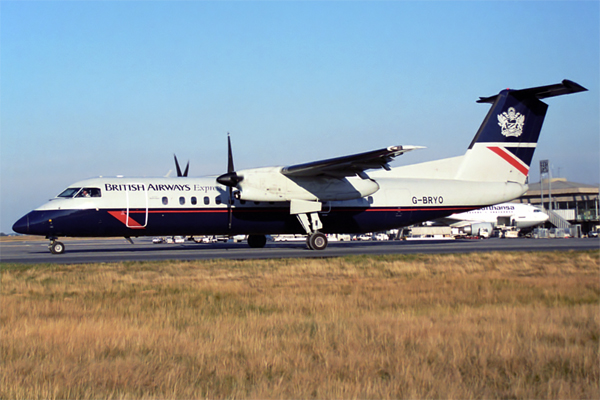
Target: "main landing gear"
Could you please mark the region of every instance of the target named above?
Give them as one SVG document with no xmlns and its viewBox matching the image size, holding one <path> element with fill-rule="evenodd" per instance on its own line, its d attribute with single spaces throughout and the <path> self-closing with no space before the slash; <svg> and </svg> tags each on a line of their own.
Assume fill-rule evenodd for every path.
<svg viewBox="0 0 600 400">
<path fill-rule="evenodd" d="M 328 243 L 328 241 L 326 235 L 320 232 L 314 232 L 308 236 L 306 241 L 307 245 L 308 248 L 312 250 L 323 250 L 327 247 Z"/>
<path fill-rule="evenodd" d="M 248 245 L 252 248 L 261 248 L 265 247 L 267 240 L 265 235 L 249 235 L 247 239 Z"/>
<path fill-rule="evenodd" d="M 296 215 L 300 223 L 307 234 L 308 235 L 306 243 L 308 248 L 312 250 L 324 250 L 328 244 L 327 236 L 319 231 L 323 226 L 320 220 L 318 212 L 321 211 L 321 203 L 317 202 L 297 200 L 292 200 L 290 204 L 290 212 L 292 215 Z"/>
<path fill-rule="evenodd" d="M 56 240 L 56 238 L 50 238 L 51 241 L 49 245 L 49 249 L 52 254 L 60 254 L 64 253 L 65 249 L 65 247 L 63 243 L 59 241 Z"/>
</svg>

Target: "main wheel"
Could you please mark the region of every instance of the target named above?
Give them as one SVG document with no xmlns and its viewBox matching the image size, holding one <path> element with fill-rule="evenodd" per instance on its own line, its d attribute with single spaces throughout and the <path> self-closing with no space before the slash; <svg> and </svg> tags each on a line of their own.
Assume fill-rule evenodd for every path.
<svg viewBox="0 0 600 400">
<path fill-rule="evenodd" d="M 327 247 L 328 243 L 328 242 L 327 238 L 325 234 L 318 232 L 314 233 L 308 237 L 308 241 L 307 242 L 310 249 L 315 250 L 323 250 Z"/>
<path fill-rule="evenodd" d="M 65 247 L 63 243 L 58 241 L 54 241 L 49 245 L 49 249 L 52 254 L 60 254 L 64 253 L 65 249 Z"/>
<path fill-rule="evenodd" d="M 266 243 L 267 240 L 265 235 L 249 235 L 247 240 L 248 244 L 251 248 L 261 248 L 265 247 Z"/>
</svg>

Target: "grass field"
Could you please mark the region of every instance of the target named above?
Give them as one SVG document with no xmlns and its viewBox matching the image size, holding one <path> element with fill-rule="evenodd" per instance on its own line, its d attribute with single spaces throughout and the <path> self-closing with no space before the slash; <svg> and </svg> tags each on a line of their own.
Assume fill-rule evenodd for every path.
<svg viewBox="0 0 600 400">
<path fill-rule="evenodd" d="M 1 265 L 2 276 L 0 342 L 0 399 L 197 398 L 544 398 L 569 399 L 600 398 L 600 276 L 599 251 L 542 253 L 488 253 L 461 255 L 422 255 L 245 261 L 150 262 L 78 265 Z"/>
</svg>

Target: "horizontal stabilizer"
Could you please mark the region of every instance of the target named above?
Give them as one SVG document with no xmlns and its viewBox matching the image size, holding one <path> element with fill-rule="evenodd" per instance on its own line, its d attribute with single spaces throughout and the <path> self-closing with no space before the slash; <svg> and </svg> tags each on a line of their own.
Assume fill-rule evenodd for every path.
<svg viewBox="0 0 600 400">
<path fill-rule="evenodd" d="M 587 89 L 572 81 L 564 79 L 560 84 L 556 84 L 525 89 L 517 90 L 510 90 L 510 94 L 514 97 L 519 99 L 530 98 L 535 98 L 540 99 L 562 95 L 586 91 Z M 493 103 L 499 95 L 496 95 L 488 97 L 482 97 L 476 102 L 481 103 Z"/>
</svg>

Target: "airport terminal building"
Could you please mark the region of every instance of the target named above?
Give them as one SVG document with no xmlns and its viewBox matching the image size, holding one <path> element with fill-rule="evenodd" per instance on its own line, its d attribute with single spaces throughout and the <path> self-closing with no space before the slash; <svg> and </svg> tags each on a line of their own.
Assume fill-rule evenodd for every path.
<svg viewBox="0 0 600 400">
<path fill-rule="evenodd" d="M 600 187 L 581 183 L 570 182 L 563 178 L 553 178 L 553 179 L 531 184 L 529 184 L 529 190 L 514 202 L 525 203 L 540 206 L 541 203 L 546 211 L 553 211 L 550 214 L 550 226 L 564 227 L 565 221 L 572 225 L 580 225 L 582 233 L 586 233 L 593 229 L 596 225 L 600 225 L 599 218 L 599 197 Z"/>
</svg>

